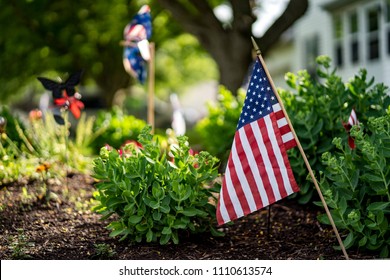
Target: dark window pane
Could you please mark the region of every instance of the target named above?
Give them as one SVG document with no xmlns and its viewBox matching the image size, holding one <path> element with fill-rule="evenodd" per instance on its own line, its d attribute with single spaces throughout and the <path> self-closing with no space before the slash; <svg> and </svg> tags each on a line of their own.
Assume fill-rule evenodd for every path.
<svg viewBox="0 0 390 280">
<path fill-rule="evenodd" d="M 390 22 L 390 0 L 386 0 L 386 21 L 389 22 Z"/>
<path fill-rule="evenodd" d="M 379 18 L 378 9 L 376 8 L 368 11 L 368 28 L 369 32 L 376 31 L 379 29 Z"/>
<path fill-rule="evenodd" d="M 341 44 L 336 44 L 335 48 L 335 52 L 336 62 L 337 66 L 342 66 L 343 64 L 343 52 Z"/>
<path fill-rule="evenodd" d="M 357 39 L 356 39 L 351 42 L 351 60 L 354 64 L 355 63 L 359 61 L 359 43 Z"/>
<path fill-rule="evenodd" d="M 334 38 L 342 38 L 343 34 L 343 29 L 342 20 L 340 16 L 335 16 L 333 19 L 333 30 Z"/>
<path fill-rule="evenodd" d="M 389 55 L 390 53 L 390 29 L 388 29 L 387 34 L 387 51 Z"/>
<path fill-rule="evenodd" d="M 359 29 L 358 22 L 358 17 L 356 12 L 354 12 L 350 14 L 349 19 L 349 32 L 353 34 L 353 33 L 357 33 Z"/>
<path fill-rule="evenodd" d="M 377 36 L 372 38 L 369 41 L 369 59 L 371 60 L 379 58 L 379 39 Z"/>
</svg>

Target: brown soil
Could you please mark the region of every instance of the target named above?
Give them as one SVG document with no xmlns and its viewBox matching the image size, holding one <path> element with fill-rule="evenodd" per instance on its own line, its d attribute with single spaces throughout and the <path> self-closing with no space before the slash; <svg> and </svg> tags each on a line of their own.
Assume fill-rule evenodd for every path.
<svg viewBox="0 0 390 280">
<path fill-rule="evenodd" d="M 42 191 L 42 182 L 36 182 L 9 186 L 0 190 L 0 259 L 11 259 L 24 258 L 52 260 L 73 259 L 77 260 L 98 259 L 136 259 L 140 260 L 155 259 L 199 260 L 203 259 L 242 260 L 267 259 L 271 260 L 302 259 L 306 260 L 321 259 L 345 259 L 341 251 L 333 249 L 338 243 L 331 227 L 320 225 L 315 217 L 324 210 L 317 208 L 299 205 L 291 199 L 285 199 L 271 207 L 270 231 L 268 233 L 268 210 L 261 210 L 237 221 L 232 225 L 225 225 L 219 229 L 225 232 L 225 237 L 214 237 L 208 234 L 181 237 L 179 245 L 169 244 L 165 246 L 147 243 L 133 244 L 109 237 L 109 232 L 105 227 L 109 221 L 101 221 L 99 215 L 89 210 L 93 203 L 92 194 L 94 190 L 92 177 L 80 175 L 72 175 L 64 182 L 50 182 L 50 187 L 57 198 L 47 204 L 44 199 L 40 199 Z M 349 258 L 354 259 L 372 259 L 377 257 L 366 253 L 348 250 Z M 23 195 L 23 188 L 28 191 Z"/>
</svg>

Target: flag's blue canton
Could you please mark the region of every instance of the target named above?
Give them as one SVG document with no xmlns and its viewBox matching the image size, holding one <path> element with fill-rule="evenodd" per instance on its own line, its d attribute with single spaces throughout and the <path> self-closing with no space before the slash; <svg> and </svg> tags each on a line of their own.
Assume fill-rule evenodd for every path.
<svg viewBox="0 0 390 280">
<path fill-rule="evenodd" d="M 257 59 L 254 67 L 252 76 L 248 86 L 246 97 L 237 127 L 237 130 L 243 126 L 247 124 L 257 120 L 269 114 L 273 111 L 272 105 L 277 103 L 277 99 L 268 80 L 267 76 L 264 70 Z"/>
</svg>

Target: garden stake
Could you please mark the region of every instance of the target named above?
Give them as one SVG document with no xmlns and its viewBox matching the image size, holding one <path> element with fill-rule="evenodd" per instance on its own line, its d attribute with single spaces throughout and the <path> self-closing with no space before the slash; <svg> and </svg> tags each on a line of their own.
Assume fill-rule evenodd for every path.
<svg viewBox="0 0 390 280">
<path fill-rule="evenodd" d="M 304 160 L 306 166 L 321 200 L 327 215 L 334 231 L 337 239 L 339 243 L 341 249 L 347 261 L 349 258 L 344 245 L 342 241 L 331 214 L 325 201 L 316 179 L 313 171 L 298 138 L 290 120 L 280 97 L 271 77 L 266 67 L 259 48 L 253 37 L 251 37 L 252 42 L 258 58 L 264 66 L 264 69 L 271 86 L 277 98 L 283 112 L 292 132 L 295 139 L 300 152 Z"/>
<path fill-rule="evenodd" d="M 143 85 L 145 80 L 145 61 L 148 65 L 147 75 L 148 81 L 147 116 L 147 122 L 152 128 L 151 133 L 154 134 L 154 82 L 155 84 L 154 63 L 155 49 L 154 44 L 148 41 L 152 34 L 152 23 L 149 5 L 144 4 L 130 22 L 126 25 L 123 32 L 124 40 L 120 42 L 120 45 L 124 46 L 123 59 L 123 65 L 127 73 L 137 79 Z"/>
<path fill-rule="evenodd" d="M 267 236 L 268 240 L 270 238 L 271 224 L 271 205 L 269 205 L 268 208 L 267 226 Z"/>
<path fill-rule="evenodd" d="M 155 122 L 154 109 L 154 97 L 155 77 L 154 61 L 155 57 L 155 48 L 154 43 L 150 43 L 149 48 L 150 46 L 150 58 L 148 62 L 148 103 L 147 118 L 147 122 L 151 125 L 152 129 L 151 132 L 153 135 L 154 131 Z"/>
<path fill-rule="evenodd" d="M 65 189 L 68 190 L 68 164 L 69 166 L 68 159 L 68 124 L 69 124 L 68 120 L 68 116 L 65 110 L 64 110 L 62 116 L 64 120 L 65 124 L 64 125 L 64 133 L 65 155 L 64 153 L 66 165 L 65 168 Z"/>
</svg>

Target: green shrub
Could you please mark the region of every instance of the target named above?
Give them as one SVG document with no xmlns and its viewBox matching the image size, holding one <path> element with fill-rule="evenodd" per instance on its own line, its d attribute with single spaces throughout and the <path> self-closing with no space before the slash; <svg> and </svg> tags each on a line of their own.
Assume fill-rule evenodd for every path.
<svg viewBox="0 0 390 280">
<path fill-rule="evenodd" d="M 230 91 L 221 86 L 219 89 L 218 102 L 214 104 L 208 104 L 208 116 L 197 123 L 195 129 L 200 138 L 202 148 L 214 155 L 221 160 L 221 167 L 224 167 L 227 161 L 230 151 L 237 125 L 244 101 L 245 97 L 245 91 L 239 91 L 237 99 Z"/>
<path fill-rule="evenodd" d="M 356 149 L 351 150 L 347 144 L 339 138 L 335 138 L 333 142 L 337 148 L 338 152 L 327 152 L 321 157 L 326 168 L 321 178 L 320 184 L 326 202 L 331 210 L 332 216 L 338 228 L 345 231 L 347 235 L 343 242 L 346 248 L 352 247 L 379 252 L 381 257 L 388 257 L 390 245 L 390 129 L 390 111 L 386 116 L 368 119 L 367 127 L 360 127 L 354 126 L 351 131 L 351 135 L 355 138 Z M 330 224 L 326 215 L 319 215 L 319 221 Z"/>
<path fill-rule="evenodd" d="M 217 159 L 205 151 L 195 155 L 190 154 L 186 136 L 179 137 L 177 146 L 169 151 L 173 158 L 161 151 L 159 143 L 153 140 L 149 125 L 142 130 L 138 140 L 144 148 L 138 148 L 132 144 L 126 145 L 121 155 L 114 149 L 109 150 L 103 146 L 100 152 L 100 156 L 94 162 L 94 177 L 100 181 L 96 186 L 98 193 L 96 197 L 99 204 L 94 209 L 106 218 L 115 213 L 118 218 L 109 224 L 108 228 L 112 230 L 111 236 L 122 236 L 121 240 L 128 238 L 132 241 L 141 242 L 141 241 L 167 243 L 172 240 L 175 244 L 179 243 L 179 233 L 184 232 L 195 233 L 207 231 L 217 234 L 213 226 L 215 222 L 215 199 L 212 192 L 218 192 L 218 186 L 214 182 L 217 176 Z"/>
<path fill-rule="evenodd" d="M 280 94 L 297 135 L 313 170 L 318 172 L 324 170 L 324 166 L 321 161 L 321 155 L 325 152 L 336 151 L 331 141 L 336 137 L 346 140 L 347 134 L 342 123 L 347 122 L 352 109 L 355 108 L 359 122 L 367 122 L 369 117 L 383 116 L 387 107 L 390 103 L 390 98 L 387 94 L 387 88 L 382 84 L 374 84 L 374 79 L 368 80 L 366 70 L 360 70 L 358 74 L 347 83 L 343 82 L 336 72 L 331 70 L 331 60 L 325 56 L 319 56 L 317 60 L 318 66 L 317 71 L 318 79 L 310 76 L 306 70 L 300 71 L 297 75 L 290 73 L 286 74 L 287 83 L 294 91 L 279 90 Z M 308 172 L 301 155 L 297 149 L 290 149 L 289 157 L 297 182 L 301 189 L 299 196 L 299 201 L 304 204 L 312 200 L 314 190 L 312 182 L 306 179 Z"/>
<path fill-rule="evenodd" d="M 136 140 L 142 129 L 146 124 L 145 120 L 140 120 L 133 116 L 124 114 L 122 110 L 115 106 L 110 112 L 104 111 L 99 112 L 99 113 L 94 124 L 94 131 L 97 131 L 103 129 L 103 132 L 97 137 L 93 143 L 91 143 L 96 153 L 100 150 L 100 148 L 106 145 L 109 145 L 117 149 L 121 146 L 128 140 Z"/>
</svg>

